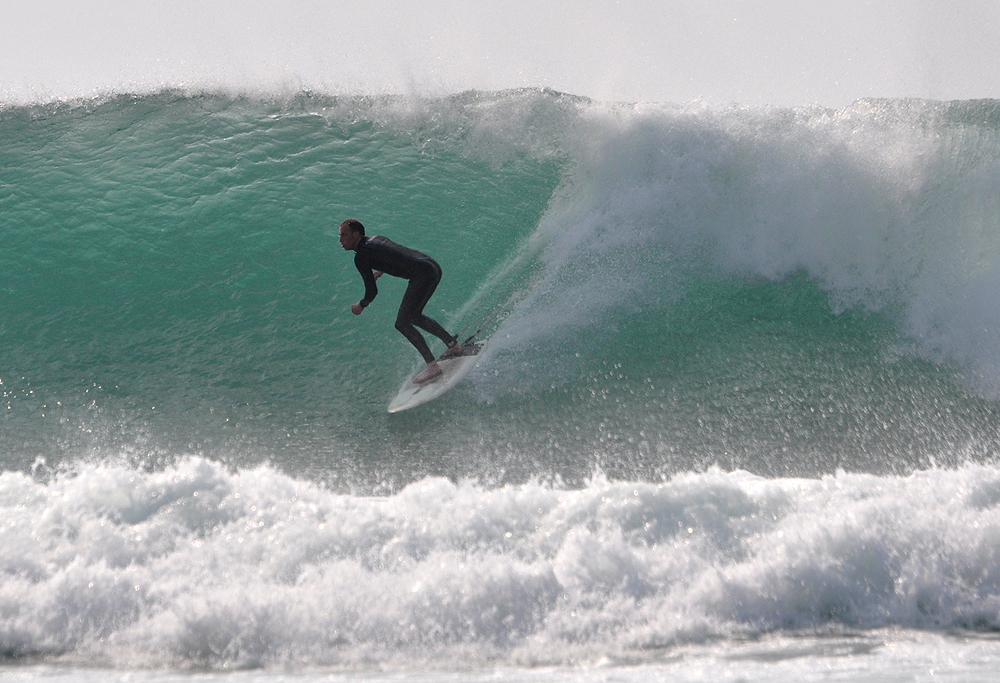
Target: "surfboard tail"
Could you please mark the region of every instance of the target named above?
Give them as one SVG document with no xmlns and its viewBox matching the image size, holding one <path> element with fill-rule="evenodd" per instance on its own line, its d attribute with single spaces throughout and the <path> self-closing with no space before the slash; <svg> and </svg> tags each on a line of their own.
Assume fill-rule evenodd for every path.
<svg viewBox="0 0 1000 683">
<path fill-rule="evenodd" d="M 441 354 L 438 359 L 439 361 L 451 359 L 478 355 L 484 345 L 481 343 L 472 343 L 468 340 L 462 344 L 462 351 L 455 353 L 448 353 L 447 351 Z"/>
<path fill-rule="evenodd" d="M 440 361 L 440 365 L 443 372 L 428 382 L 418 385 L 413 383 L 413 377 L 409 378 L 403 385 L 388 407 L 388 412 L 392 413 L 404 411 L 423 404 L 441 395 L 449 390 L 466 376 L 479 361 L 480 354 L 486 347 L 488 343 L 484 342 L 469 342 L 468 349 L 463 349 L 463 353 Z"/>
</svg>

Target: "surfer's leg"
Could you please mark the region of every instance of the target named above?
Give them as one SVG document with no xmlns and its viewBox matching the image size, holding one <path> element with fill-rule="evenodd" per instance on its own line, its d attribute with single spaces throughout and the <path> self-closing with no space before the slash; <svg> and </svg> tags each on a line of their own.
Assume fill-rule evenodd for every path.
<svg viewBox="0 0 1000 683">
<path fill-rule="evenodd" d="M 448 333 L 438 322 L 427 316 L 422 314 L 414 321 L 415 325 L 441 339 L 449 348 L 457 344 L 457 337 Z"/>
<path fill-rule="evenodd" d="M 427 363 L 431 363 L 435 361 L 434 355 L 430 350 L 425 339 L 411 322 L 397 318 L 395 328 L 406 337 Z"/>
<path fill-rule="evenodd" d="M 442 277 L 442 272 L 439 265 L 432 259 L 428 259 L 428 271 L 425 277 L 419 279 L 419 294 L 415 293 L 412 322 L 416 326 L 434 335 L 444 342 L 449 349 L 457 345 L 457 337 L 448 333 L 446 329 L 436 321 L 423 313 L 424 308 L 435 291 Z M 411 287 L 418 279 L 414 279 L 410 281 Z"/>
<path fill-rule="evenodd" d="M 432 363 L 436 360 L 429 348 L 425 339 L 415 327 L 415 322 L 423 317 L 421 311 L 430 295 L 425 296 L 426 283 L 420 279 L 411 279 L 404 295 L 398 311 L 395 327 L 417 350 L 428 364 Z M 431 281 L 431 294 L 437 282 Z"/>
<path fill-rule="evenodd" d="M 420 317 L 419 310 L 415 310 L 418 306 L 422 308 L 429 296 L 424 296 L 425 283 L 417 279 L 411 279 L 409 283 L 400 306 L 395 325 L 396 329 L 402 333 L 418 351 L 427 363 L 427 368 L 412 380 L 419 385 L 442 374 L 442 370 L 437 363 L 424 338 L 414 325 L 414 317 Z M 430 289 L 432 293 L 436 283 L 432 280 Z"/>
</svg>

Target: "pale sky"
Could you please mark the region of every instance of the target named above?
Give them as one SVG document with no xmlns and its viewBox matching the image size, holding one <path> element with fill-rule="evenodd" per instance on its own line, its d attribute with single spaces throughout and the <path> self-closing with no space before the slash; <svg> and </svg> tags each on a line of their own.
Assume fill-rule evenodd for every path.
<svg viewBox="0 0 1000 683">
<path fill-rule="evenodd" d="M 4 0 L 0 15 L 0 101 L 17 101 L 86 96 L 112 91 L 141 92 L 179 86 L 260 90 L 319 90 L 340 94 L 388 92 L 442 94 L 463 90 L 543 86 L 604 101 L 686 102 L 843 106 L 860 97 L 919 97 L 937 99 L 1000 98 L 1000 0 L 840 0 L 826 3 L 784 0 L 573 0 L 365 0 Z"/>
</svg>

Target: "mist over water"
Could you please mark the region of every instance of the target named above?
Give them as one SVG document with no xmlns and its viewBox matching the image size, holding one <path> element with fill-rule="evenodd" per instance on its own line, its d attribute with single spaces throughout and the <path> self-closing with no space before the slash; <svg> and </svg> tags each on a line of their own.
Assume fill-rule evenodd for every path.
<svg viewBox="0 0 1000 683">
<path fill-rule="evenodd" d="M 9 0 L 0 34 L 0 101 L 23 103 L 124 93 L 149 94 L 172 88 L 265 94 L 311 91 L 342 95 L 446 95 L 471 89 L 490 91 L 524 87 L 547 87 L 608 102 L 656 102 L 798 106 L 816 104 L 840 108 L 865 97 L 921 98 L 941 100 L 987 98 L 1000 96 L 1000 79 L 994 67 L 999 58 L 1000 8 L 991 0 L 968 0 L 959 8 L 941 0 L 874 3 L 852 0 L 831 4 L 764 0 L 751 4 L 719 0 L 680 0 L 655 6 L 640 0 L 540 4 L 526 0 L 480 3 L 451 0 L 422 2 L 288 0 L 280 6 L 261 0 L 182 0 L 169 4 L 93 0 L 85 8 L 64 0 Z"/>
</svg>

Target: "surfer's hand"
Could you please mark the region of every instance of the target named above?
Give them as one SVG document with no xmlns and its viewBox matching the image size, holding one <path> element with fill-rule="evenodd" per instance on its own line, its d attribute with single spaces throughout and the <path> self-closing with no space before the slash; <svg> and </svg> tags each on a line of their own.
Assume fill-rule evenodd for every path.
<svg viewBox="0 0 1000 683">
<path fill-rule="evenodd" d="M 373 275 L 375 280 L 379 278 L 384 274 L 383 271 L 373 271 Z"/>
<path fill-rule="evenodd" d="M 354 315 L 359 315 L 364 311 L 364 307 L 360 303 L 356 303 L 351 306 L 351 310 Z"/>
</svg>

